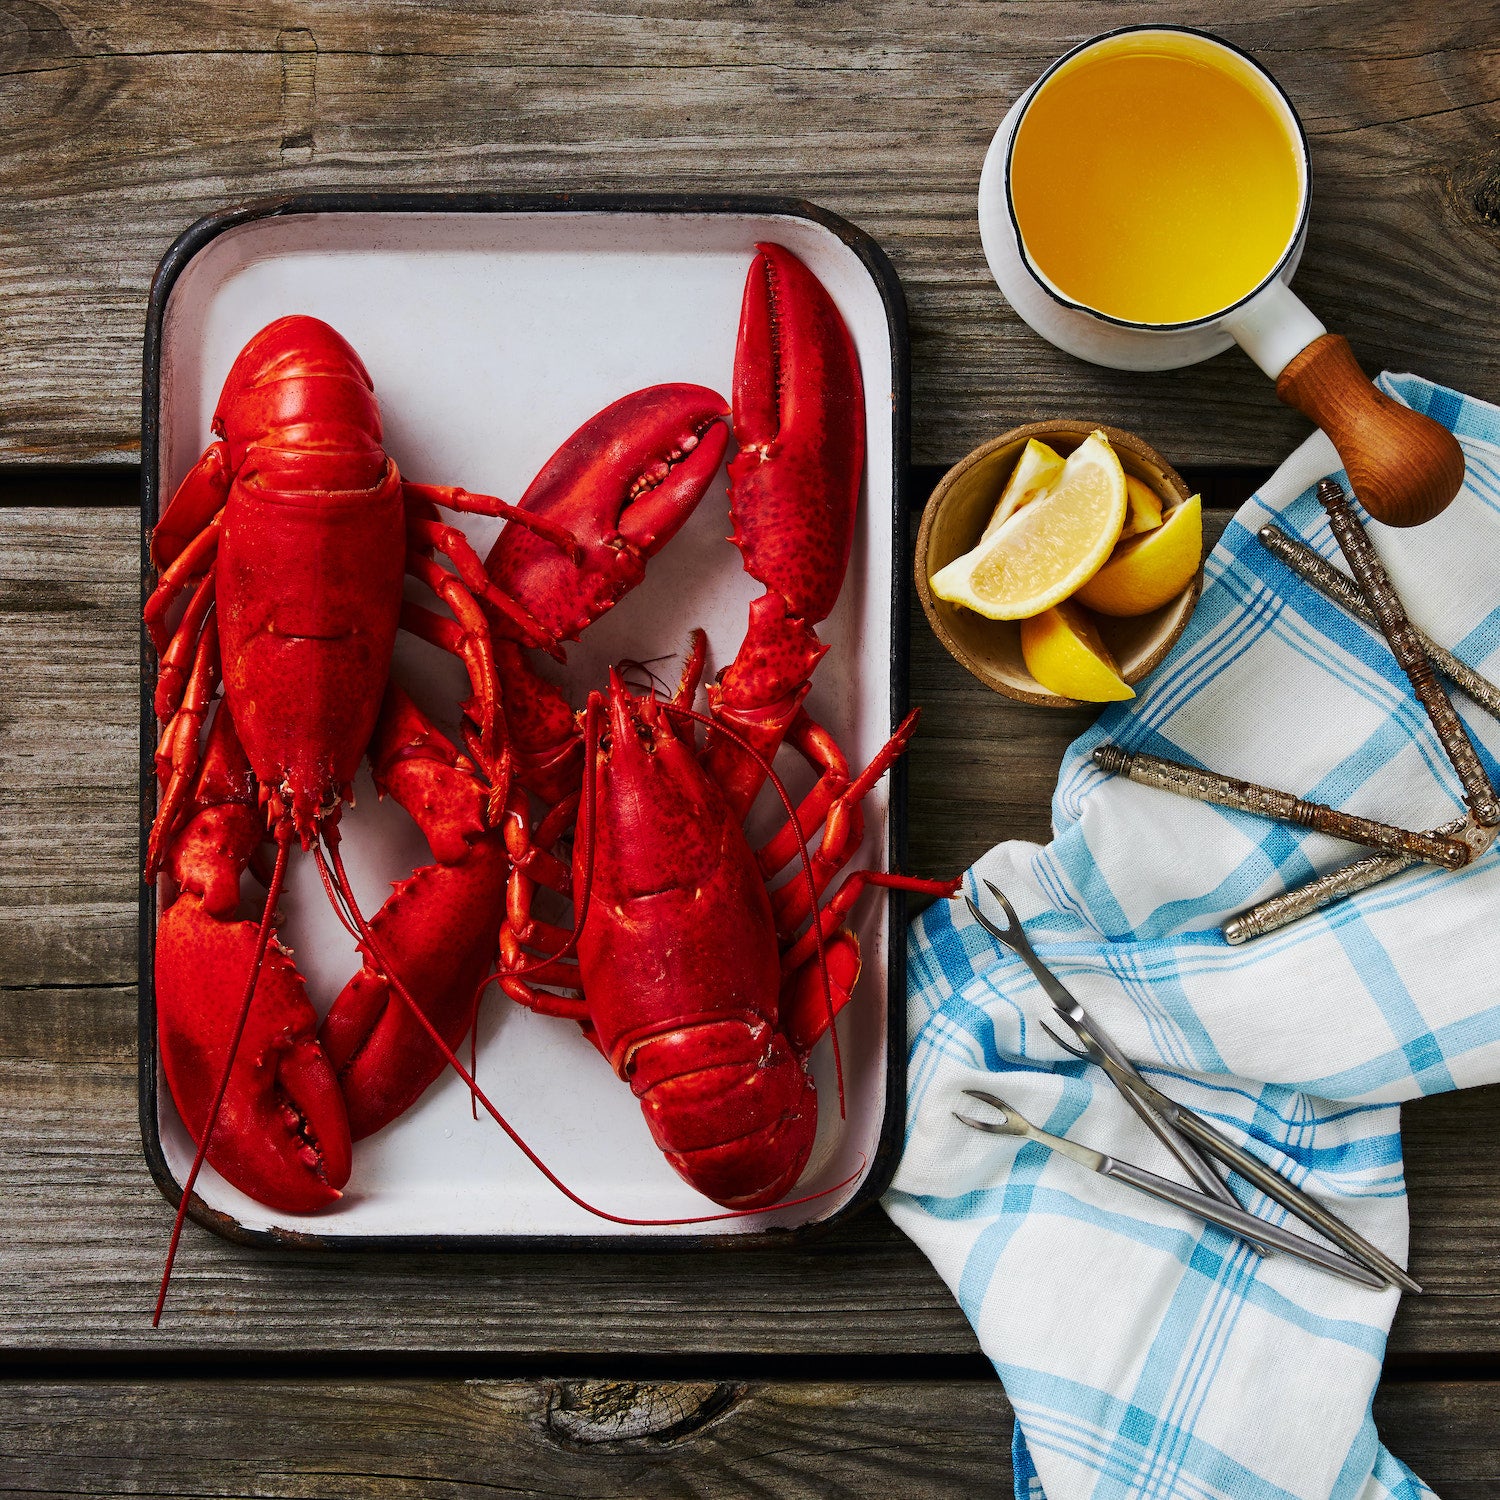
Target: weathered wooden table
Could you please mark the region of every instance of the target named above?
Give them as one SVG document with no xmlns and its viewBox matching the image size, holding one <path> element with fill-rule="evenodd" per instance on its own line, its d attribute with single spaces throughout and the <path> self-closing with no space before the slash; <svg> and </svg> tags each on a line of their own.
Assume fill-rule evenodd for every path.
<svg viewBox="0 0 1500 1500">
<path fill-rule="evenodd" d="M 1191 474 L 1224 513 L 1306 430 L 1240 355 L 1163 377 L 1122 376 L 1074 363 L 1033 338 L 1000 300 L 981 259 L 972 203 L 984 145 L 1010 100 L 1061 49 L 1119 20 L 1189 20 L 1215 29 L 1268 62 L 1301 108 L 1312 142 L 1316 208 L 1299 290 L 1372 368 L 1411 369 L 1500 400 L 1500 3 L 1386 0 L 1109 7 L 1055 3 L 590 0 L 573 7 L 323 0 L 238 7 L 176 0 L 0 0 L 0 892 L 0 1490 L 33 1494 L 456 1494 L 480 1486 L 527 1494 L 1007 1494 L 1010 1413 L 966 1322 L 939 1280 L 877 1211 L 802 1252 L 656 1260 L 645 1256 L 369 1257 L 250 1253 L 190 1227 L 167 1327 L 153 1335 L 147 1318 L 170 1217 L 140 1158 L 135 1093 L 137 445 L 140 342 L 149 275 L 178 229 L 225 200 L 314 188 L 733 189 L 793 193 L 827 204 L 877 235 L 907 283 L 914 333 L 914 458 L 925 481 L 989 434 L 1042 415 L 1085 416 L 1136 430 Z M 1377 1406 L 1385 1438 L 1449 1499 L 1494 1495 L 1500 1480 L 1500 1088 L 1414 1104 L 1406 1113 L 1416 1274 L 1430 1290 L 1402 1305 Z M 928 713 L 912 759 L 912 867 L 957 869 L 1001 836 L 1045 837 L 1054 767 L 1086 716 L 1024 711 L 987 694 L 947 659 L 918 618 L 911 688 Z"/>
</svg>

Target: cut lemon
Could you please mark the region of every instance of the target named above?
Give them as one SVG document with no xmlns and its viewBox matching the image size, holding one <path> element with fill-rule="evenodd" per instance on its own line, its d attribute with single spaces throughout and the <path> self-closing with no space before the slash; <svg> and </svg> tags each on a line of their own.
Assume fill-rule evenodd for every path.
<svg viewBox="0 0 1500 1500">
<path fill-rule="evenodd" d="M 1200 497 L 1195 496 L 1167 513 L 1160 528 L 1120 544 L 1106 564 L 1077 591 L 1078 600 L 1090 608 L 1111 616 L 1134 616 L 1148 613 L 1173 599 L 1189 586 L 1202 560 L 1202 521 Z"/>
<path fill-rule="evenodd" d="M 1068 457 L 1054 486 L 1019 510 L 993 535 L 931 576 L 931 589 L 938 598 L 964 606 L 992 619 L 1022 619 L 1038 614 L 1070 596 L 1105 563 L 1121 531 L 1127 508 L 1125 477 L 1118 459 L 1103 434 L 1096 431 Z"/>
<path fill-rule="evenodd" d="M 1118 667 L 1087 612 L 1069 600 L 1020 623 L 1022 653 L 1027 667 L 1038 683 L 1060 696 L 1091 702 L 1105 702 L 1134 698 L 1134 690 L 1121 678 Z"/>
<path fill-rule="evenodd" d="M 1121 533 L 1121 540 L 1156 529 L 1162 524 L 1162 501 L 1145 483 L 1131 475 L 1126 475 L 1128 511 L 1125 523 Z"/>
<path fill-rule="evenodd" d="M 981 541 L 987 540 L 1014 512 L 1052 487 L 1064 468 L 1064 460 L 1050 447 L 1035 439 L 1030 439 L 1013 469 L 990 520 L 982 534 Z"/>
</svg>

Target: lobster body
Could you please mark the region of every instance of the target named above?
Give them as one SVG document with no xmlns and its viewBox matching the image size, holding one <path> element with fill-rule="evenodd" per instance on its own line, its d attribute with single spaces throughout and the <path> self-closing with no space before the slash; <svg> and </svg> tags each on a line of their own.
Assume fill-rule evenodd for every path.
<svg viewBox="0 0 1500 1500">
<path fill-rule="evenodd" d="M 487 823 L 492 802 L 505 796 L 425 722 L 389 679 L 394 639 L 404 620 L 465 660 L 475 687 L 472 734 L 494 765 L 505 766 L 490 627 L 462 580 L 437 566 L 435 551 L 482 581 L 480 561 L 438 514 L 436 502 L 499 516 L 515 507 L 456 489 L 406 484 L 383 448 L 380 414 L 369 375 L 353 348 L 324 322 L 303 316 L 277 319 L 252 338 L 230 367 L 213 420 L 217 436 L 178 488 L 151 537 L 160 578 L 145 615 L 162 660 L 155 707 L 166 725 L 156 763 L 164 788 L 148 846 L 147 876 L 169 871 L 155 959 L 159 1034 L 167 1079 L 189 1132 L 226 1179 L 269 1206 L 302 1213 L 336 1200 L 350 1170 L 350 1117 L 365 1134 L 409 1104 L 438 1070 L 408 1032 L 384 1013 L 386 977 L 367 956 L 335 1021 L 337 1072 L 318 1036 L 318 1019 L 288 952 L 274 939 L 274 902 L 268 899 L 260 925 L 235 919 L 242 874 L 266 838 L 275 838 L 281 873 L 290 841 L 331 846 L 361 758 L 370 749 L 381 790 L 392 789 L 429 835 L 438 861 L 401 882 L 372 925 L 381 949 L 422 975 L 413 985 L 446 1034 L 467 1029 L 496 944 L 507 870 L 502 834 Z M 455 610 L 459 623 L 404 604 L 404 578 L 410 570 Z M 224 687 L 201 760 L 199 744 L 220 680 Z M 507 625 L 528 640 L 525 612 L 511 609 Z M 189 595 L 178 624 L 168 627 L 168 610 Z M 568 534 L 542 525 L 556 546 Z"/>
<path fill-rule="evenodd" d="M 817 1119 L 811 1078 L 777 1025 L 781 979 L 773 915 L 762 876 L 738 821 L 655 700 L 633 698 L 616 679 L 610 687 L 608 744 L 597 765 L 593 892 L 578 945 L 591 1027 L 598 1047 L 640 1100 L 653 1137 L 677 1171 L 708 1195 L 729 1206 L 751 1208 L 774 1202 L 801 1173 L 811 1149 Z M 586 857 L 581 841 L 575 853 L 574 885 L 581 892 Z"/>
<path fill-rule="evenodd" d="M 217 589 L 225 698 L 234 712 L 246 752 L 261 784 L 272 789 L 272 818 L 288 803 L 305 847 L 317 822 L 350 797 L 353 778 L 380 711 L 400 616 L 406 553 L 404 507 L 393 465 L 388 476 L 371 489 L 339 492 L 271 490 L 262 474 L 237 477 L 224 508 L 219 549 Z"/>
</svg>

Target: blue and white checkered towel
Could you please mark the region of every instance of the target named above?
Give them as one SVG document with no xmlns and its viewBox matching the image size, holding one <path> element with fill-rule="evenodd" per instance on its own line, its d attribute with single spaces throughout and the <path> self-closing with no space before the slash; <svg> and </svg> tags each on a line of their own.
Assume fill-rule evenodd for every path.
<svg viewBox="0 0 1500 1500">
<path fill-rule="evenodd" d="M 1173 655 L 1132 703 L 1109 710 L 1068 752 L 1059 774 L 1051 845 L 1005 842 L 983 857 L 965 883 L 991 878 L 1012 898 L 1040 955 L 1159 1086 L 1228 1130 L 1401 1260 L 1408 1233 L 1397 1100 L 1500 1079 L 1500 854 L 1455 874 L 1424 866 L 1241 949 L 1220 937 L 1223 918 L 1358 853 L 1338 841 L 1183 799 L 1099 772 L 1089 754 L 1104 739 L 1281 787 L 1374 818 L 1426 829 L 1462 814 L 1460 785 L 1382 639 L 1297 580 L 1258 545 L 1255 531 L 1271 518 L 1331 559 L 1337 552 L 1312 488 L 1339 463 L 1326 437 L 1314 434 L 1240 512 L 1211 556 L 1203 599 Z M 1045 1128 L 1172 1176 L 1181 1173 L 1095 1068 L 1064 1056 L 1037 1024 L 1051 1009 L 1033 978 L 954 902 L 935 905 L 914 925 L 910 967 L 909 1118 L 905 1153 L 884 1206 L 948 1282 L 1000 1374 L 1016 1413 L 1015 1486 L 1021 1500 L 1314 1500 L 1428 1496 L 1432 1492 L 1378 1442 L 1370 1408 L 1398 1293 L 1368 1291 L 1281 1255 L 1260 1260 L 1237 1239 L 1029 1143 L 969 1131 L 952 1117 L 966 1087 L 991 1087 Z M 1455 430 L 1469 464 L 1464 491 L 1441 517 L 1414 531 L 1370 530 L 1415 623 L 1492 678 L 1500 672 L 1500 411 L 1410 376 L 1383 377 L 1383 388 Z M 1492 778 L 1500 779 L 1500 725 L 1454 695 Z M 1288 1215 L 1237 1181 L 1248 1207 L 1281 1224 Z"/>
</svg>

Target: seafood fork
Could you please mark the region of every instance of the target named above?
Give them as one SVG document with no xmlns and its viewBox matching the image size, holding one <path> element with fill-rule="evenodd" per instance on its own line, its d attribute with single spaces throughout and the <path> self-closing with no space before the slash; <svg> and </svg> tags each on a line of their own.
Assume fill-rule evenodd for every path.
<svg viewBox="0 0 1500 1500">
<path fill-rule="evenodd" d="M 1063 1049 L 1100 1066 L 1123 1097 L 1180 1162 L 1184 1159 L 1172 1146 L 1174 1137 L 1223 1191 L 1210 1195 L 1237 1213 L 1244 1213 L 1227 1189 L 1197 1153 L 1201 1150 L 1218 1159 L 1298 1218 L 1326 1236 L 1379 1278 L 1416 1293 L 1423 1289 L 1400 1266 L 1283 1175 L 1244 1150 L 1207 1120 L 1153 1087 L 1034 953 L 1011 903 L 992 882 L 984 883 L 1006 912 L 1010 925 L 1004 930 L 988 918 L 972 900 L 968 904 L 977 921 L 1027 963 L 1074 1034 L 1079 1045 L 1069 1043 L 1043 1022 L 1043 1028 Z M 1278 1237 L 1260 1233 L 1265 1221 L 1248 1214 L 1252 1243 L 1281 1246 Z M 1192 1209 L 1207 1218 L 1213 1217 L 1199 1208 Z"/>
<path fill-rule="evenodd" d="M 986 879 L 984 884 L 1008 917 L 1008 927 L 999 927 L 969 896 L 965 898 L 972 915 L 988 933 L 1024 961 L 1061 1016 L 1080 1039 L 1091 1056 L 1108 1057 L 1116 1067 L 1108 1075 L 1132 1110 L 1184 1169 L 1200 1190 L 1225 1206 L 1241 1209 L 1233 1194 L 1184 1133 L 1133 1086 L 1141 1075 L 1061 982 L 1038 958 L 1011 903 L 994 883 Z"/>
<path fill-rule="evenodd" d="M 1102 1176 L 1114 1178 L 1150 1196 L 1182 1208 L 1251 1242 L 1260 1241 L 1358 1284 L 1383 1289 L 1387 1281 L 1350 1258 L 1266 1222 L 1240 1208 L 1230 1208 L 1218 1200 L 1106 1154 L 1042 1130 L 997 1096 L 978 1090 L 964 1090 L 966 1096 L 992 1108 L 999 1118 L 980 1119 L 955 1112 L 955 1117 L 966 1126 L 985 1133 L 1005 1134 L 1029 1139 L 1071 1159 Z"/>
</svg>

